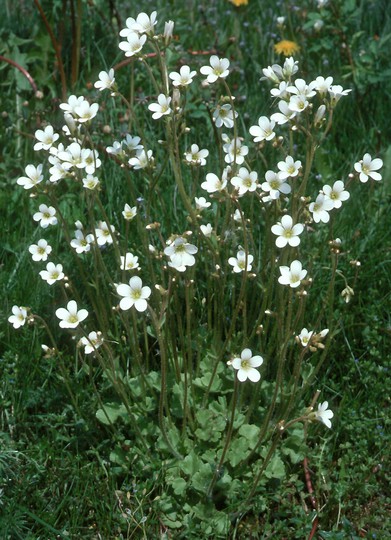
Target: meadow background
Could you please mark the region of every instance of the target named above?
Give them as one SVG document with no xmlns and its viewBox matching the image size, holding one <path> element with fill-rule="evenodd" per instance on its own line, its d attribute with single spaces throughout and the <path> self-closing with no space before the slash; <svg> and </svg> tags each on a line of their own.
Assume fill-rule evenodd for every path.
<svg viewBox="0 0 391 540">
<path fill-rule="evenodd" d="M 71 382 L 84 418 L 75 410 L 54 359 L 41 357 L 42 332 L 35 327 L 16 332 L 7 321 L 14 304 L 34 307 L 35 312 L 52 316 L 53 294 L 37 275 L 27 248 L 39 237 L 31 218 L 31 200 L 16 183 L 28 163 L 34 163 L 34 133 L 45 122 L 61 127 L 62 116 L 57 106 L 72 93 L 96 100 L 99 94 L 93 85 L 100 71 L 121 63 L 125 58 L 118 48 L 118 33 L 128 17 L 157 9 L 159 22 L 175 20 L 176 55 L 199 71 L 212 53 L 229 58 L 234 68 L 234 91 L 241 117 L 252 123 L 269 109 L 269 86 L 259 82 L 264 67 L 284 60 L 273 48 L 282 39 L 294 40 L 301 49 L 297 56 L 304 79 L 330 75 L 352 93 L 340 103 L 333 128 L 316 157 L 315 166 L 320 176 L 338 178 L 367 152 L 384 160 L 383 182 L 352 188 L 350 204 L 338 220 L 339 236 L 343 239 L 345 256 L 341 258 L 341 269 L 353 284 L 354 295 L 349 304 L 339 297 L 333 316 L 338 328 L 318 384 L 325 390 L 335 415 L 332 429 L 319 431 L 317 443 L 308 455 L 316 497 L 322 502 L 315 539 L 390 538 L 389 514 L 389 436 L 387 432 L 389 397 L 391 246 L 390 238 L 391 184 L 391 70 L 389 56 L 391 41 L 391 16 L 388 0 L 331 0 L 322 7 L 316 0 L 281 1 L 251 0 L 238 8 L 228 1 L 154 1 L 123 2 L 119 0 L 42 0 L 40 4 L 61 46 L 64 75 L 62 80 L 53 44 L 34 1 L 2 1 L 0 7 L 0 149 L 0 286 L 2 302 L 0 313 L 0 538 L 29 540 L 63 538 L 103 539 L 126 538 L 311 538 L 313 517 L 301 462 L 291 466 L 284 478 L 272 478 L 266 487 L 266 504 L 237 523 L 222 537 L 206 531 L 167 527 L 153 502 L 167 490 L 159 465 L 146 472 L 136 458 L 125 464 L 112 454 L 115 448 L 127 449 L 121 436 L 96 420 L 97 401 L 84 377 Z M 119 135 L 104 129 L 122 113 L 99 98 L 104 115 L 95 126 L 105 147 Z M 109 206 L 115 207 L 118 188 L 115 168 L 109 166 L 104 174 Z M 125 89 L 130 82 L 127 65 L 117 70 L 116 79 Z M 13 60 L 32 76 L 34 88 L 26 77 L 2 57 Z M 136 80 L 136 96 L 141 102 L 149 90 Z M 279 16 L 286 17 L 283 29 L 276 24 Z M 350 261 L 360 261 L 359 271 Z"/>
</svg>

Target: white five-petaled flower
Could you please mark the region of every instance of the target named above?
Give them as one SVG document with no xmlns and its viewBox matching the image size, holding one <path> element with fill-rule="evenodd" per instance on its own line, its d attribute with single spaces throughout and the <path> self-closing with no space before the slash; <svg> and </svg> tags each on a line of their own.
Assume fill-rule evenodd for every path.
<svg viewBox="0 0 391 540">
<path fill-rule="evenodd" d="M 251 271 L 254 258 L 251 254 L 246 254 L 245 250 L 239 250 L 236 257 L 230 257 L 227 262 L 233 267 L 232 269 L 234 273 L 239 273 L 243 271 L 247 271 L 247 272 Z M 247 261 L 247 266 L 246 264 Z"/>
<path fill-rule="evenodd" d="M 129 166 L 133 167 L 136 170 L 143 169 L 153 165 L 154 161 L 154 159 L 152 155 L 152 150 L 148 150 L 147 153 L 144 149 L 142 150 L 138 150 L 136 156 L 129 159 L 128 162 Z"/>
<path fill-rule="evenodd" d="M 304 231 L 304 225 L 300 224 L 300 223 L 293 225 L 293 221 L 292 217 L 288 215 L 284 215 L 281 219 L 281 221 L 271 227 L 272 233 L 278 236 L 276 239 L 276 246 L 280 248 L 284 247 L 288 244 L 293 247 L 297 247 L 300 243 L 299 235 Z"/>
<path fill-rule="evenodd" d="M 291 186 L 285 182 L 285 178 L 281 178 L 280 172 L 276 173 L 270 170 L 265 173 L 265 178 L 266 182 L 262 183 L 261 187 L 264 192 L 269 192 L 270 198 L 274 200 L 280 198 L 280 193 L 287 194 L 291 193 Z"/>
<path fill-rule="evenodd" d="M 42 171 L 43 165 L 41 164 L 36 167 L 32 164 L 26 165 L 25 171 L 27 176 L 18 178 L 17 184 L 23 186 L 26 190 L 34 187 L 42 181 L 43 179 Z"/>
<path fill-rule="evenodd" d="M 135 32 L 130 32 L 126 37 L 126 41 L 119 42 L 119 48 L 125 52 L 125 56 L 131 57 L 139 53 L 142 49 L 147 39 L 147 35 L 140 35 Z"/>
<path fill-rule="evenodd" d="M 185 65 L 180 68 L 179 74 L 178 72 L 170 72 L 169 77 L 172 81 L 173 86 L 177 87 L 181 86 L 185 87 L 191 84 L 195 75 L 196 75 L 196 71 L 190 71 L 190 66 Z"/>
<path fill-rule="evenodd" d="M 233 368 L 237 370 L 237 377 L 240 382 L 244 382 L 248 379 L 253 382 L 258 382 L 260 379 L 260 373 L 256 368 L 261 366 L 263 363 L 263 358 L 259 355 L 253 356 L 250 349 L 246 348 L 241 352 L 241 356 L 233 358 L 229 363 Z"/>
<path fill-rule="evenodd" d="M 276 136 L 273 130 L 275 125 L 275 121 L 270 119 L 270 120 L 265 116 L 261 116 L 258 121 L 258 125 L 254 125 L 250 127 L 249 132 L 254 138 L 254 142 L 260 142 L 264 140 L 270 141 Z"/>
<path fill-rule="evenodd" d="M 153 11 L 150 16 L 143 12 L 138 15 L 136 20 L 131 26 L 132 30 L 142 34 L 153 35 L 154 31 L 154 27 L 155 27 L 158 21 L 156 20 L 157 12 Z M 130 18 L 125 22 L 128 26 L 128 21 L 132 20 Z"/>
<path fill-rule="evenodd" d="M 318 405 L 318 410 L 314 412 L 315 416 L 316 419 L 320 421 L 324 424 L 326 425 L 326 427 L 330 428 L 332 427 L 330 419 L 334 416 L 333 412 L 329 409 L 328 408 L 328 402 L 326 401 Z"/>
<path fill-rule="evenodd" d="M 193 165 L 201 166 L 205 166 L 206 164 L 206 160 L 205 158 L 209 155 L 209 151 L 206 149 L 199 149 L 199 146 L 196 144 L 192 144 L 189 151 L 185 152 L 185 158 L 187 162 Z"/>
<path fill-rule="evenodd" d="M 323 193 L 319 193 L 315 201 L 309 204 L 309 210 L 312 214 L 314 220 L 317 224 L 321 221 L 324 223 L 328 223 L 330 219 L 329 213 L 334 207 L 334 203 L 331 199 L 326 197 Z"/>
<path fill-rule="evenodd" d="M 312 331 L 308 331 L 307 328 L 303 328 L 298 336 L 299 339 L 303 347 L 307 347 L 314 332 Z"/>
<path fill-rule="evenodd" d="M 99 74 L 99 80 L 94 83 L 95 88 L 96 88 L 100 91 L 112 88 L 115 83 L 114 70 L 112 67 L 109 71 L 110 72 L 101 71 Z"/>
<path fill-rule="evenodd" d="M 134 306 L 138 312 L 144 312 L 147 308 L 147 300 L 151 294 L 151 289 L 147 286 L 142 287 L 142 280 L 137 276 L 133 276 L 129 281 L 129 285 L 123 284 L 119 284 L 116 289 L 118 295 L 123 296 L 120 302 L 120 308 L 123 310 L 127 310 Z"/>
<path fill-rule="evenodd" d="M 94 352 L 102 345 L 104 340 L 101 332 L 91 331 L 88 336 L 84 336 L 80 339 L 78 344 L 81 346 L 84 346 L 84 350 L 85 354 L 90 354 Z"/>
<path fill-rule="evenodd" d="M 168 97 L 163 94 L 159 94 L 157 103 L 153 103 L 148 106 L 148 109 L 153 112 L 152 117 L 154 119 L 159 119 L 165 115 L 169 115 L 172 111 L 170 107 L 172 97 Z"/>
<path fill-rule="evenodd" d="M 345 91 L 341 85 L 331 85 L 328 90 L 330 97 L 330 103 L 333 108 L 338 102 L 342 96 L 346 96 L 353 90 L 349 89 L 345 89 Z"/>
<path fill-rule="evenodd" d="M 81 104 L 75 107 L 75 114 L 76 112 L 78 122 L 82 123 L 87 122 L 95 117 L 97 113 L 99 108 L 99 104 L 95 103 L 90 104 L 88 101 L 84 100 Z"/>
<path fill-rule="evenodd" d="M 94 190 L 100 183 L 99 179 L 91 174 L 88 174 L 87 177 L 82 179 L 83 187 L 83 188 L 91 190 Z"/>
<path fill-rule="evenodd" d="M 67 308 L 58 308 L 56 311 L 56 316 L 60 319 L 59 326 L 62 328 L 76 328 L 79 324 L 81 322 L 86 319 L 88 315 L 88 311 L 85 309 L 78 310 L 76 301 L 72 300 L 67 303 Z"/>
<path fill-rule="evenodd" d="M 50 206 L 49 207 L 45 204 L 40 204 L 39 208 L 39 212 L 34 213 L 33 217 L 34 221 L 39 221 L 42 228 L 46 228 L 50 225 L 57 225 L 56 211 L 54 207 Z"/>
<path fill-rule="evenodd" d="M 29 252 L 31 253 L 33 261 L 39 262 L 40 261 L 46 261 L 48 257 L 52 250 L 52 248 L 45 239 L 40 239 L 37 244 L 33 244 L 29 246 Z"/>
<path fill-rule="evenodd" d="M 34 146 L 34 151 L 38 151 L 42 149 L 45 150 L 49 150 L 54 143 L 58 140 L 59 136 L 56 132 L 55 134 L 52 125 L 48 125 L 42 130 L 37 130 L 35 133 L 35 137 L 38 142 Z"/>
<path fill-rule="evenodd" d="M 343 202 L 349 199 L 350 193 L 344 190 L 344 182 L 340 181 L 336 181 L 332 187 L 328 185 L 324 185 L 322 190 L 327 199 L 329 199 L 333 202 L 334 206 L 333 207 L 337 209 L 341 207 Z"/>
<path fill-rule="evenodd" d="M 382 178 L 381 174 L 377 172 L 383 165 L 383 161 L 379 158 L 372 159 L 370 154 L 366 153 L 361 161 L 354 164 L 354 168 L 359 174 L 359 179 L 362 183 L 366 183 L 370 177 L 371 178 L 376 181 L 380 181 Z"/>
<path fill-rule="evenodd" d="M 279 267 L 281 275 L 278 279 L 279 283 L 283 285 L 288 285 L 292 288 L 298 287 L 307 274 L 307 270 L 302 268 L 302 264 L 299 260 L 295 260 L 291 263 L 290 267 L 286 266 L 281 266 Z"/>
<path fill-rule="evenodd" d="M 320 95 L 324 95 L 327 93 L 333 82 L 333 77 L 329 77 L 325 78 L 321 76 L 319 76 L 313 81 L 315 84 L 315 88 L 318 92 Z"/>
<path fill-rule="evenodd" d="M 201 231 L 205 237 L 209 237 L 212 235 L 213 229 L 211 224 L 209 223 L 206 225 L 201 225 L 200 227 Z"/>
<path fill-rule="evenodd" d="M 230 61 L 226 58 L 220 59 L 217 55 L 212 55 L 210 59 L 210 66 L 205 66 L 201 67 L 200 71 L 202 74 L 207 76 L 207 83 L 213 83 L 219 78 L 226 78 L 229 74 L 229 69 Z"/>
<path fill-rule="evenodd" d="M 85 236 L 81 229 L 75 230 L 75 238 L 71 240 L 70 244 L 72 248 L 74 248 L 78 254 L 89 252 L 91 248 L 91 244 L 95 241 L 93 234 L 89 234 Z"/>
<path fill-rule="evenodd" d="M 139 268 L 138 259 L 138 257 L 133 255 L 133 254 L 128 252 L 124 255 L 126 256 L 120 256 L 121 262 L 120 266 L 121 270 L 133 270 Z"/>
<path fill-rule="evenodd" d="M 66 103 L 62 103 L 58 106 L 67 113 L 72 116 L 75 115 L 75 108 L 81 105 L 85 100 L 86 99 L 82 96 L 77 97 L 76 95 L 71 95 Z"/>
<path fill-rule="evenodd" d="M 54 263 L 50 262 L 46 265 L 46 270 L 39 271 L 40 277 L 44 280 L 50 285 L 54 284 L 57 281 L 63 280 L 65 276 L 63 272 L 63 266 L 60 264 L 55 265 Z"/>
<path fill-rule="evenodd" d="M 257 189 L 258 185 L 258 177 L 257 172 L 253 171 L 249 171 L 244 167 L 240 167 L 239 171 L 237 176 L 233 177 L 230 182 L 239 192 L 239 196 L 241 196 L 248 192 L 253 192 Z"/>
<path fill-rule="evenodd" d="M 238 113 L 232 109 L 231 104 L 226 104 L 219 106 L 213 111 L 213 117 L 216 127 L 220 129 L 223 125 L 230 130 L 234 125 L 234 117 L 236 118 L 238 117 Z"/>
<path fill-rule="evenodd" d="M 213 173 L 208 173 L 206 176 L 206 180 L 201 184 L 201 188 L 208 192 L 209 193 L 213 193 L 224 190 L 226 188 L 227 184 L 227 179 L 223 177 L 219 180 L 218 176 Z"/>
<path fill-rule="evenodd" d="M 286 123 L 295 117 L 297 113 L 289 108 L 288 103 L 284 101 L 280 101 L 278 104 L 278 109 L 279 107 L 280 112 L 274 113 L 271 116 L 271 120 L 275 122 L 280 125 L 282 125 Z"/>
<path fill-rule="evenodd" d="M 242 164 L 246 155 L 247 155 L 249 150 L 247 146 L 243 145 L 240 138 L 234 138 L 227 143 L 222 146 L 225 153 L 226 151 L 225 162 L 229 164 L 234 163 L 238 165 Z"/>
<path fill-rule="evenodd" d="M 293 177 L 297 176 L 302 165 L 300 160 L 294 161 L 293 156 L 287 156 L 285 160 L 278 162 L 277 166 L 280 171 L 279 176 L 284 179 L 289 177 Z"/>
<path fill-rule="evenodd" d="M 204 197 L 195 197 L 195 201 L 197 210 L 201 210 L 207 208 L 211 206 L 211 202 L 207 201 L 206 200 Z"/>
<path fill-rule="evenodd" d="M 26 321 L 27 317 L 27 309 L 21 306 L 19 307 L 15 305 L 12 308 L 12 314 L 8 319 L 8 321 L 12 324 L 15 329 L 17 329 L 24 325 Z"/>
<path fill-rule="evenodd" d="M 113 243 L 113 238 L 112 234 L 114 233 L 115 229 L 116 228 L 112 225 L 108 226 L 107 222 L 102 221 L 98 221 L 98 228 L 95 229 L 95 232 L 96 240 L 99 246 L 102 246 L 106 244 L 106 243 L 111 244 Z"/>
<path fill-rule="evenodd" d="M 194 254 L 198 253 L 198 248 L 194 245 L 188 243 L 187 239 L 183 237 L 178 237 L 169 245 L 164 249 L 164 254 L 169 257 L 173 267 L 177 269 L 181 267 L 192 266 L 195 264 L 195 259 Z"/>
<path fill-rule="evenodd" d="M 137 214 L 137 207 L 135 206 L 131 207 L 130 205 L 126 203 L 122 212 L 122 214 L 125 220 L 129 221 L 133 219 Z"/>
</svg>

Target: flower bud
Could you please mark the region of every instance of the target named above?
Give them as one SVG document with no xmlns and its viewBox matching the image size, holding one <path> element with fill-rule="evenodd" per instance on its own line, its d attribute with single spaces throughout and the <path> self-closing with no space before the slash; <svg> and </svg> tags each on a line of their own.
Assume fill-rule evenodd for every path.
<svg viewBox="0 0 391 540">
<path fill-rule="evenodd" d="M 315 126 L 319 125 L 325 114 L 326 110 L 326 107 L 323 103 L 318 109 L 315 115 L 314 124 Z"/>
</svg>

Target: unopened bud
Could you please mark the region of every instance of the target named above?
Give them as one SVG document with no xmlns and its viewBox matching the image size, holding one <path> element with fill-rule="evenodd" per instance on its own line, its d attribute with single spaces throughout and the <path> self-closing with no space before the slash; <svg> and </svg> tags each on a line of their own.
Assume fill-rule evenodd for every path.
<svg viewBox="0 0 391 540">
<path fill-rule="evenodd" d="M 319 125 L 325 114 L 326 110 L 326 107 L 323 103 L 318 109 L 315 115 L 314 124 L 315 126 Z"/>
</svg>

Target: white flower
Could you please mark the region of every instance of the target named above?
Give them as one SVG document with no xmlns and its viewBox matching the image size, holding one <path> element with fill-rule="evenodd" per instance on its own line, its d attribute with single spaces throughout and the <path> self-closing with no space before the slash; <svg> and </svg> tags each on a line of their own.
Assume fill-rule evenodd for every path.
<svg viewBox="0 0 391 540">
<path fill-rule="evenodd" d="M 332 411 L 328 409 L 328 402 L 326 401 L 321 404 L 318 404 L 318 410 L 313 414 L 315 414 L 315 418 L 323 423 L 329 428 L 331 428 L 331 423 L 330 419 L 333 418 L 334 415 Z"/>
<path fill-rule="evenodd" d="M 317 224 L 321 221 L 328 224 L 330 217 L 328 212 L 334 208 L 334 202 L 330 199 L 326 197 L 323 193 L 319 193 L 319 194 L 314 202 L 310 203 L 309 210 L 312 214 L 314 220 Z"/>
<path fill-rule="evenodd" d="M 302 95 L 303 94 L 299 94 L 297 95 L 293 95 L 290 99 L 288 105 L 289 109 L 294 112 L 300 113 L 308 107 L 309 103 L 306 96 Z"/>
<path fill-rule="evenodd" d="M 168 45 L 173 35 L 174 26 L 174 22 L 171 20 L 167 21 L 169 22 L 165 22 L 164 30 L 164 34 L 163 35 L 165 40 L 165 44 Z"/>
<path fill-rule="evenodd" d="M 86 99 L 82 96 L 76 97 L 75 95 L 71 95 L 68 99 L 68 102 L 59 104 L 61 105 L 58 106 L 67 113 L 73 116 L 75 113 L 75 108 L 81 105 L 85 100 Z"/>
<path fill-rule="evenodd" d="M 246 167 L 241 167 L 238 172 L 238 176 L 233 177 L 230 182 L 235 188 L 239 190 L 239 196 L 241 196 L 248 192 L 253 192 L 257 189 L 258 185 L 258 177 L 257 172 L 253 171 L 249 172 Z"/>
<path fill-rule="evenodd" d="M 142 280 L 137 276 L 133 276 L 129 281 L 129 285 L 123 284 L 119 284 L 116 289 L 118 294 L 123 297 L 120 302 L 120 308 L 123 310 L 127 310 L 134 306 L 138 312 L 144 312 L 147 308 L 147 300 L 151 294 L 151 289 L 147 286 L 142 287 Z"/>
<path fill-rule="evenodd" d="M 242 222 L 242 216 L 239 210 L 240 209 L 236 209 L 232 217 L 235 222 L 240 223 Z"/>
<path fill-rule="evenodd" d="M 289 107 L 288 105 L 285 101 L 281 101 L 278 103 L 278 107 L 280 111 L 279 113 L 275 113 L 271 115 L 271 120 L 275 122 L 280 125 L 283 125 L 296 116 L 296 112 L 292 111 Z"/>
<path fill-rule="evenodd" d="M 238 370 L 237 373 L 237 377 L 240 382 L 244 382 L 248 379 L 253 382 L 258 382 L 260 379 L 260 373 L 256 368 L 261 366 L 263 363 L 263 359 L 260 355 L 252 356 L 252 350 L 245 348 L 241 353 L 240 358 L 236 357 L 231 360 L 230 363 L 234 369 Z"/>
<path fill-rule="evenodd" d="M 322 95 L 326 94 L 331 86 L 333 81 L 333 77 L 327 77 L 326 80 L 323 76 L 318 76 L 315 80 L 315 88 L 318 92 L 321 96 Z"/>
<path fill-rule="evenodd" d="M 26 321 L 27 317 L 27 312 L 26 308 L 14 305 L 12 308 L 12 315 L 8 319 L 8 321 L 12 324 L 15 329 L 17 329 L 24 325 Z"/>
<path fill-rule="evenodd" d="M 99 74 L 99 79 L 98 81 L 94 83 L 95 89 L 96 88 L 100 91 L 107 89 L 109 89 L 115 84 L 114 69 L 112 68 L 108 71 L 110 72 L 101 71 Z"/>
<path fill-rule="evenodd" d="M 122 214 L 125 220 L 129 221 L 133 219 L 137 214 L 137 208 L 136 206 L 132 207 L 130 207 L 130 205 L 126 203 L 122 212 Z"/>
<path fill-rule="evenodd" d="M 271 89 L 270 92 L 273 97 L 278 97 L 282 100 L 288 97 L 288 92 L 287 87 L 288 89 L 288 84 L 284 81 L 283 81 L 279 84 L 278 88 Z"/>
<path fill-rule="evenodd" d="M 81 346 L 84 346 L 84 350 L 85 354 L 90 354 L 94 352 L 102 345 L 104 340 L 101 332 L 92 331 L 88 335 L 88 337 L 84 336 L 80 339 L 78 344 Z"/>
<path fill-rule="evenodd" d="M 54 263 L 50 262 L 46 265 L 46 269 L 39 272 L 42 279 L 46 281 L 50 285 L 54 284 L 57 281 L 63 280 L 65 276 L 63 272 L 63 266 L 60 264 L 55 265 Z"/>
<path fill-rule="evenodd" d="M 359 179 L 362 183 L 366 183 L 370 177 L 371 178 L 376 181 L 380 181 L 382 178 L 381 174 L 377 172 L 383 165 L 383 161 L 379 158 L 372 159 L 370 154 L 366 153 L 361 161 L 354 164 L 354 169 L 359 173 Z"/>
<path fill-rule="evenodd" d="M 115 229 L 116 228 L 112 225 L 109 226 L 106 222 L 100 221 L 98 223 L 98 228 L 95 229 L 95 232 L 96 240 L 99 246 L 102 246 L 106 244 L 106 243 L 111 244 L 113 243 L 113 238 L 112 233 L 114 233 Z"/>
<path fill-rule="evenodd" d="M 185 65 L 180 68 L 179 74 L 178 72 L 170 72 L 169 77 L 172 81 L 173 86 L 177 87 L 182 86 L 184 87 L 189 85 L 193 82 L 193 78 L 196 74 L 196 71 L 190 71 L 190 66 Z"/>
<path fill-rule="evenodd" d="M 299 235 L 303 232 L 304 228 L 303 224 L 299 224 L 293 225 L 292 217 L 288 215 L 284 215 L 281 219 L 281 221 L 271 227 L 271 232 L 279 237 L 276 240 L 276 246 L 280 248 L 284 247 L 288 244 L 293 247 L 299 246 L 300 242 Z"/>
<path fill-rule="evenodd" d="M 62 328 L 76 328 L 80 322 L 86 319 L 88 315 L 88 311 L 85 309 L 78 310 L 76 301 L 72 300 L 67 303 L 67 308 L 60 308 L 56 310 L 56 316 L 60 319 L 59 326 Z"/>
<path fill-rule="evenodd" d="M 279 283 L 283 285 L 288 285 L 292 288 L 298 287 L 307 274 L 307 270 L 302 269 L 302 264 L 299 260 L 295 260 L 291 263 L 290 267 L 286 266 L 281 266 L 279 267 L 281 275 L 278 279 Z"/>
<path fill-rule="evenodd" d="M 122 156 L 124 153 L 123 147 L 121 143 L 117 141 L 113 141 L 113 146 L 110 146 L 106 147 L 106 152 L 109 154 L 116 156 Z"/>
<path fill-rule="evenodd" d="M 213 117 L 216 127 L 220 129 L 223 125 L 230 130 L 234 125 L 234 114 L 236 119 L 238 117 L 238 113 L 232 109 L 231 104 L 226 104 L 219 106 L 213 111 Z"/>
<path fill-rule="evenodd" d="M 73 142 L 63 151 L 59 151 L 57 154 L 57 158 L 62 161 L 78 168 L 86 168 L 86 159 L 90 153 L 90 149 L 82 149 L 81 145 L 77 142 Z"/>
<path fill-rule="evenodd" d="M 32 259 L 37 262 L 40 261 L 46 261 L 48 257 L 52 250 L 52 248 L 45 239 L 40 239 L 37 244 L 33 244 L 29 246 L 29 251 L 32 255 Z"/>
<path fill-rule="evenodd" d="M 199 210 L 201 210 L 207 208 L 211 206 L 211 202 L 207 201 L 204 197 L 197 198 L 199 197 L 195 197 L 196 208 Z"/>
<path fill-rule="evenodd" d="M 53 183 L 55 183 L 62 179 L 70 175 L 69 171 L 72 167 L 72 164 L 68 162 L 61 163 L 56 157 L 55 163 L 53 158 L 54 165 L 49 169 L 50 175 L 49 181 Z M 55 157 L 50 155 L 49 160 L 50 162 L 51 158 Z"/>
<path fill-rule="evenodd" d="M 293 58 L 294 57 L 288 57 L 290 58 L 286 58 L 283 66 L 282 71 L 283 78 L 284 78 L 288 79 L 298 71 L 298 61 Z"/>
<path fill-rule="evenodd" d="M 236 258 L 232 257 L 228 258 L 228 263 L 233 267 L 232 269 L 234 273 L 239 273 L 246 270 L 247 272 L 251 271 L 254 258 L 252 255 L 248 254 L 246 255 L 245 251 L 239 250 Z M 246 258 L 247 260 L 247 267 L 246 264 Z"/>
<path fill-rule="evenodd" d="M 242 147 L 242 141 L 238 138 L 234 138 L 228 143 L 223 145 L 223 149 L 226 154 L 225 158 L 225 162 L 229 164 L 231 163 L 235 163 L 238 165 L 242 164 L 246 155 L 247 155 L 249 150 L 247 146 L 243 145 Z"/>
<path fill-rule="evenodd" d="M 41 164 L 36 167 L 32 164 L 26 165 L 25 171 L 27 176 L 18 178 L 17 184 L 23 186 L 26 190 L 34 187 L 42 181 L 43 179 L 42 171 L 43 165 Z"/>
<path fill-rule="evenodd" d="M 35 133 L 35 137 L 38 141 L 34 146 L 34 151 L 38 151 L 42 149 L 45 150 L 49 150 L 54 143 L 58 140 L 59 136 L 56 132 L 55 134 L 52 125 L 48 125 L 42 130 L 37 130 Z"/>
<path fill-rule="evenodd" d="M 249 132 L 254 138 L 254 142 L 260 142 L 264 140 L 271 140 L 276 136 L 273 130 L 275 125 L 275 120 L 269 120 L 266 116 L 261 116 L 258 121 L 258 125 L 250 126 Z"/>
<path fill-rule="evenodd" d="M 294 161 L 293 156 L 287 156 L 285 161 L 280 161 L 277 165 L 280 170 L 279 176 L 283 179 L 290 177 L 293 177 L 297 176 L 302 165 L 300 160 Z"/>
<path fill-rule="evenodd" d="M 51 206 L 49 207 L 45 204 L 40 204 L 39 208 L 39 212 L 36 212 L 33 216 L 34 221 L 39 221 L 42 228 L 46 228 L 50 225 L 56 225 L 57 223 L 56 212 L 55 208 Z"/>
<path fill-rule="evenodd" d="M 342 86 L 340 85 L 331 85 L 328 90 L 330 97 L 330 103 L 333 108 L 338 102 L 342 96 L 346 96 L 353 90 L 349 89 L 344 90 Z"/>
<path fill-rule="evenodd" d="M 122 145 L 127 151 L 132 152 L 140 150 L 144 149 L 142 144 L 140 144 L 141 138 L 137 136 L 133 136 L 129 134 L 127 134 L 125 138 L 122 142 Z"/>
<path fill-rule="evenodd" d="M 206 181 L 205 181 L 201 184 L 201 188 L 208 192 L 208 193 L 212 193 L 224 190 L 225 189 L 227 184 L 227 180 L 224 178 L 220 179 L 213 173 L 208 173 L 206 176 Z"/>
<path fill-rule="evenodd" d="M 206 149 L 202 149 L 200 150 L 197 144 L 192 144 L 190 150 L 184 153 L 185 157 L 185 158 L 188 163 L 199 166 L 205 166 L 206 164 L 206 160 L 205 158 L 209 155 L 209 151 Z"/>
<path fill-rule="evenodd" d="M 265 175 L 266 182 L 262 183 L 261 187 L 264 192 L 269 192 L 271 199 L 277 199 L 280 197 L 280 193 L 287 194 L 291 193 L 291 189 L 290 185 L 285 182 L 285 179 L 281 178 L 280 173 L 276 173 L 270 170 L 268 170 Z"/>
<path fill-rule="evenodd" d="M 202 232 L 204 236 L 209 237 L 212 235 L 213 229 L 211 224 L 209 223 L 206 225 L 202 225 L 200 226 L 201 232 Z"/>
<path fill-rule="evenodd" d="M 135 32 L 130 32 L 126 37 L 126 41 L 120 42 L 118 47 L 125 52 L 125 57 L 131 57 L 135 55 L 140 52 L 145 43 L 147 39 L 147 35 L 140 35 Z"/>
<path fill-rule="evenodd" d="M 100 184 L 99 179 L 91 174 L 88 174 L 87 177 L 82 179 L 83 187 L 86 189 L 93 190 Z"/>
<path fill-rule="evenodd" d="M 333 203 L 333 208 L 340 208 L 343 202 L 349 199 L 350 195 L 349 191 L 344 191 L 344 183 L 341 181 L 336 181 L 332 187 L 328 185 L 324 185 L 322 190 L 327 199 L 330 199 Z"/>
<path fill-rule="evenodd" d="M 168 97 L 163 94 L 160 94 L 157 99 L 158 99 L 158 103 L 153 103 L 148 106 L 148 109 L 153 112 L 152 117 L 154 119 L 159 119 L 165 115 L 169 115 L 172 111 L 170 107 L 172 97 Z"/>
<path fill-rule="evenodd" d="M 138 259 L 138 257 L 128 252 L 124 255 L 126 256 L 120 256 L 121 262 L 120 266 L 121 270 L 133 270 L 139 268 Z"/>
<path fill-rule="evenodd" d="M 299 339 L 303 347 L 307 347 L 313 334 L 313 331 L 308 331 L 307 328 L 303 328 L 301 332 L 298 336 Z"/>
<path fill-rule="evenodd" d="M 201 67 L 200 71 L 202 74 L 207 76 L 207 83 L 213 83 L 219 78 L 226 78 L 229 74 L 229 70 L 228 70 L 230 63 L 227 58 L 220 59 L 217 55 L 212 55 L 210 59 L 210 66 L 205 66 Z"/>
<path fill-rule="evenodd" d="M 187 239 L 183 237 L 178 237 L 169 245 L 164 249 L 164 254 L 169 257 L 171 262 L 175 267 L 192 266 L 195 264 L 195 259 L 193 255 L 197 253 L 198 251 L 197 247 L 187 242 Z"/>
<path fill-rule="evenodd" d="M 71 240 L 70 244 L 72 248 L 74 248 L 78 254 L 84 253 L 90 251 L 91 245 L 94 241 L 94 236 L 91 234 L 84 236 L 83 232 L 80 229 L 75 231 L 75 238 Z"/>
<path fill-rule="evenodd" d="M 99 108 L 99 104 L 95 103 L 91 104 L 85 100 L 81 104 L 76 106 L 74 110 L 77 116 L 78 116 L 77 120 L 81 123 L 87 122 L 88 121 L 95 117 L 97 113 Z"/>
<path fill-rule="evenodd" d="M 136 157 L 131 158 L 128 160 L 128 164 L 134 168 L 136 170 L 147 168 L 148 166 L 152 166 L 154 161 L 152 154 L 152 150 L 148 150 L 146 153 L 145 150 L 141 150 L 137 152 Z"/>
<path fill-rule="evenodd" d="M 138 15 L 136 20 L 132 27 L 133 30 L 141 34 L 145 33 L 152 36 L 154 32 L 154 28 L 158 21 L 156 20 L 157 12 L 153 11 L 150 16 L 143 12 Z"/>
<path fill-rule="evenodd" d="M 287 87 L 287 91 L 291 93 L 291 94 L 295 94 L 304 98 L 308 98 L 313 97 L 316 93 L 315 89 L 316 85 L 316 81 L 312 81 L 308 86 L 304 79 L 296 79 L 293 85 Z"/>
</svg>

